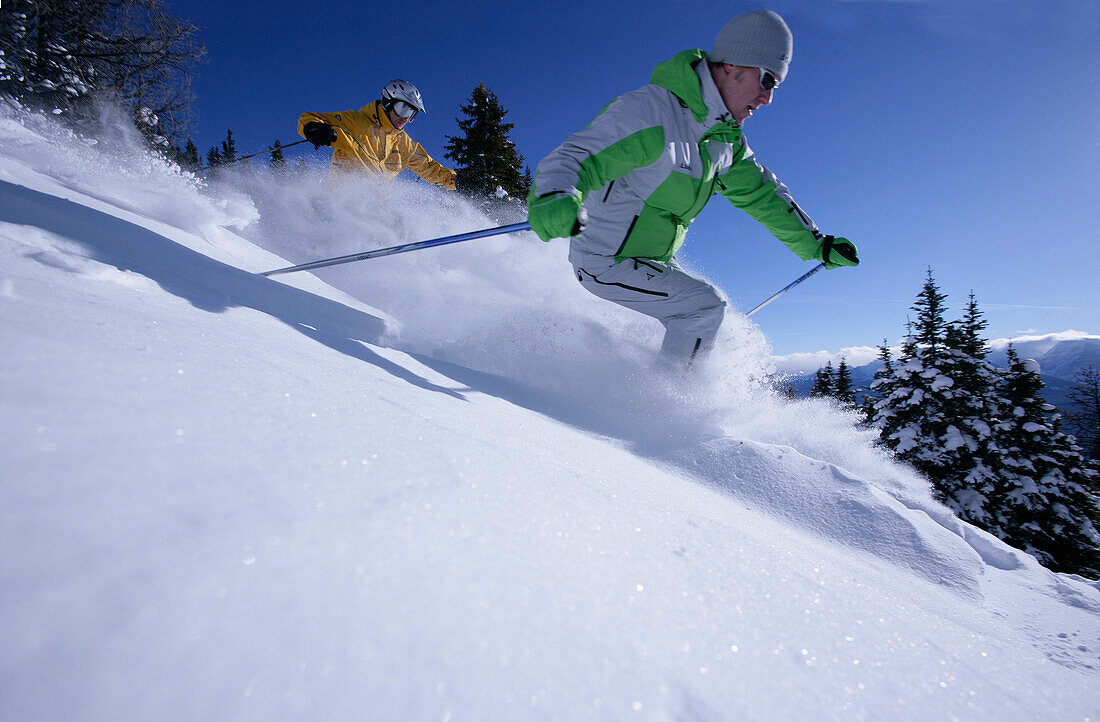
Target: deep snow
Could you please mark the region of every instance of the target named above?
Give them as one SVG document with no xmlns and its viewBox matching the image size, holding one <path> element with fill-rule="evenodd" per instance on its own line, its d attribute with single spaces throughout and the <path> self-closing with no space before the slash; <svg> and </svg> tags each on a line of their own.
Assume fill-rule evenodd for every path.
<svg viewBox="0 0 1100 722">
<path fill-rule="evenodd" d="M 97 145 L 41 118 L 7 109 L 0 115 L 0 422 L 4 431 L 0 503 L 0 719 L 9 720 L 362 720 L 1100 719 L 1100 590 L 1091 582 L 1046 571 L 1026 555 L 955 519 L 931 498 L 926 482 L 877 451 L 851 418 L 818 401 L 786 402 L 768 390 L 769 348 L 758 328 L 731 312 L 712 362 L 687 379 L 667 379 L 649 366 L 661 336 L 655 323 L 588 296 L 573 282 L 563 246 L 519 234 L 270 279 L 257 272 L 308 260 L 497 225 L 457 197 L 420 184 L 329 187 L 322 171 L 278 176 L 243 169 L 204 186 L 144 154 L 110 121 Z"/>
</svg>

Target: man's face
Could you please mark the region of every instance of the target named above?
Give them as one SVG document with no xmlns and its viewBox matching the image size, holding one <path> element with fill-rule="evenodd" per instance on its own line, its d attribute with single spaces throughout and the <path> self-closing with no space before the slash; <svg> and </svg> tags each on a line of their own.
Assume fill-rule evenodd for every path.
<svg viewBox="0 0 1100 722">
<path fill-rule="evenodd" d="M 387 111 L 387 114 L 392 124 L 396 130 L 401 131 L 406 126 L 410 119 L 399 116 L 392 109 Z"/>
<path fill-rule="evenodd" d="M 712 70 L 712 76 L 725 105 L 740 126 L 761 106 L 770 104 L 774 89 L 765 91 L 760 84 L 760 69 L 723 64 Z"/>
</svg>

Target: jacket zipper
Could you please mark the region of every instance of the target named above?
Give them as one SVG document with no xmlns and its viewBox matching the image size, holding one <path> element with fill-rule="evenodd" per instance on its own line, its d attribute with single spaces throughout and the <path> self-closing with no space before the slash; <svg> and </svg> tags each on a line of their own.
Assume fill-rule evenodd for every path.
<svg viewBox="0 0 1100 722">
<path fill-rule="evenodd" d="M 617 258 L 623 251 L 628 242 L 633 229 L 638 221 L 641 214 L 635 215 L 625 235 L 621 244 L 614 255 Z"/>
</svg>

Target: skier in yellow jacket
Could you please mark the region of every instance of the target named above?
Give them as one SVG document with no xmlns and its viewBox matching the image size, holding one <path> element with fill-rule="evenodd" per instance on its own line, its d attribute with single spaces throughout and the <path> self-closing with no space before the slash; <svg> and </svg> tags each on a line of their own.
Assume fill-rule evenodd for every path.
<svg viewBox="0 0 1100 722">
<path fill-rule="evenodd" d="M 421 145 L 410 138 L 404 128 L 424 107 L 419 91 L 408 81 L 396 79 L 385 85 L 380 99 L 357 110 L 329 113 L 304 112 L 299 118 L 298 133 L 316 147 L 329 146 L 333 147 L 332 171 L 348 171 L 365 170 L 392 179 L 406 167 L 425 181 L 455 191 L 455 172 L 442 166 L 430 157 Z"/>
</svg>

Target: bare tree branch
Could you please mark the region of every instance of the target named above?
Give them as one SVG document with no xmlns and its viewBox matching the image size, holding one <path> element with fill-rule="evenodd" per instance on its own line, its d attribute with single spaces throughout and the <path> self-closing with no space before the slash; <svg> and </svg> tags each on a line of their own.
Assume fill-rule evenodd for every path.
<svg viewBox="0 0 1100 722">
<path fill-rule="evenodd" d="M 148 137 L 163 136 L 170 139 L 181 137 L 188 125 L 193 97 L 191 89 L 194 67 L 205 58 L 205 50 L 197 39 L 197 28 L 185 20 L 171 16 L 160 0 L 5 0 L 0 7 L 0 92 L 37 106 L 60 109 L 77 119 L 95 101 L 107 98 L 117 102 L 130 112 Z"/>
</svg>

